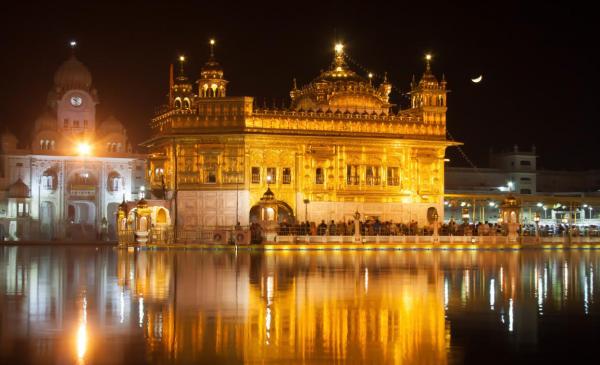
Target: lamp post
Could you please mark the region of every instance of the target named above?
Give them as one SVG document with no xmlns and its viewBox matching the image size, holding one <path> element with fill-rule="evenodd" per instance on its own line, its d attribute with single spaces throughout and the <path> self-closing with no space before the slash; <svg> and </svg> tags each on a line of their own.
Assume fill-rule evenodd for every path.
<svg viewBox="0 0 600 365">
<path fill-rule="evenodd" d="M 536 212 L 534 218 L 534 220 L 536 228 L 536 242 L 538 242 L 540 241 L 539 228 L 540 217 L 539 213 Z"/>
<path fill-rule="evenodd" d="M 305 205 L 305 221 L 308 222 L 307 213 L 307 209 L 308 205 L 310 202 L 310 200 L 306 198 L 303 201 Z"/>
<path fill-rule="evenodd" d="M 463 207 L 462 210 L 462 218 L 464 223 L 467 224 L 469 220 L 469 211 L 467 207 Z"/>
</svg>

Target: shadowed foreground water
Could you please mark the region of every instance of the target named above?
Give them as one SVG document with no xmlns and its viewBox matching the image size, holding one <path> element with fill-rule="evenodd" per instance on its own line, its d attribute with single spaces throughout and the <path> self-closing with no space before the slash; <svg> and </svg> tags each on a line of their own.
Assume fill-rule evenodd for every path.
<svg viewBox="0 0 600 365">
<path fill-rule="evenodd" d="M 442 364 L 576 363 L 588 356 L 600 357 L 600 308 L 598 302 L 600 251 L 492 251 L 308 252 L 247 253 L 188 251 L 131 251 L 108 248 L 82 247 L 4 247 L 0 247 L 0 364 L 136 364 L 140 363 L 261 364 Z"/>
</svg>

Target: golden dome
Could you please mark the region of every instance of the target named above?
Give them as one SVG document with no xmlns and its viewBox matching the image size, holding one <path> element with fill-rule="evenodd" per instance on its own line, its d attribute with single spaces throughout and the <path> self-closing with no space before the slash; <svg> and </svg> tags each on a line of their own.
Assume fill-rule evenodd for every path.
<svg viewBox="0 0 600 365">
<path fill-rule="evenodd" d="M 378 89 L 374 88 L 371 81 L 350 69 L 346 63 L 342 47 L 337 45 L 334 60 L 330 68 L 323 72 L 309 84 L 299 89 L 295 87 L 290 93 L 292 101 L 292 109 L 297 110 L 334 111 L 355 113 L 382 114 L 387 114 L 391 106 L 389 102 L 389 94 L 392 88 L 385 79 Z"/>
</svg>

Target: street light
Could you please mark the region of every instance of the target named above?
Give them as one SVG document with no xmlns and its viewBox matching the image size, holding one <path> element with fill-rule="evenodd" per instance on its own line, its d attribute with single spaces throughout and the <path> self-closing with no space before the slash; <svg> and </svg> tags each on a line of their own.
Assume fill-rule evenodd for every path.
<svg viewBox="0 0 600 365">
<path fill-rule="evenodd" d="M 305 205 L 305 221 L 308 222 L 307 215 L 307 207 L 310 202 L 310 200 L 306 198 L 303 201 Z"/>
<path fill-rule="evenodd" d="M 77 150 L 80 155 L 85 156 L 89 156 L 91 153 L 92 148 L 90 144 L 86 142 L 80 142 L 77 146 Z"/>
<path fill-rule="evenodd" d="M 540 237 L 539 234 L 539 228 L 540 216 L 538 212 L 536 212 L 534 218 L 535 223 L 536 227 L 536 242 L 538 242 Z"/>
<path fill-rule="evenodd" d="M 508 181 L 507 185 L 509 193 L 510 191 L 514 191 L 514 183 L 512 181 Z"/>
</svg>

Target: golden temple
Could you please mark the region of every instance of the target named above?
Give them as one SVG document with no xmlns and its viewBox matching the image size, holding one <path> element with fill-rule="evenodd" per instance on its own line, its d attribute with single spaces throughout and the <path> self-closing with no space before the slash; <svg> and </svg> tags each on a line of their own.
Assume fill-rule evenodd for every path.
<svg viewBox="0 0 600 365">
<path fill-rule="evenodd" d="M 443 213 L 445 148 L 457 143 L 446 140 L 446 80 L 438 81 L 431 69 L 431 57 L 427 55 L 425 71 L 419 81 L 413 80 L 409 94 L 412 103 L 408 109 L 398 110 L 390 102 L 392 87 L 386 76 L 375 86 L 371 73 L 365 77 L 350 69 L 342 44 L 336 45 L 332 65 L 306 85 L 298 87 L 295 79 L 290 93 L 291 105 L 285 109 L 257 107 L 252 96 L 227 96 L 227 83 L 223 68 L 216 59 L 211 39 L 210 58 L 202 68 L 197 89 L 185 75 L 182 57 L 178 76 L 174 78 L 172 67 L 168 101 L 151 121 L 152 137 L 143 144 L 150 150 L 148 182 L 156 196 L 175 200 L 177 226 L 185 228 L 247 225 L 258 216 L 257 205 L 267 188 L 272 191 L 279 205 L 277 220 L 346 221 L 358 210 L 364 217 L 397 222 L 426 222 L 428 208 L 433 207 Z"/>
</svg>

